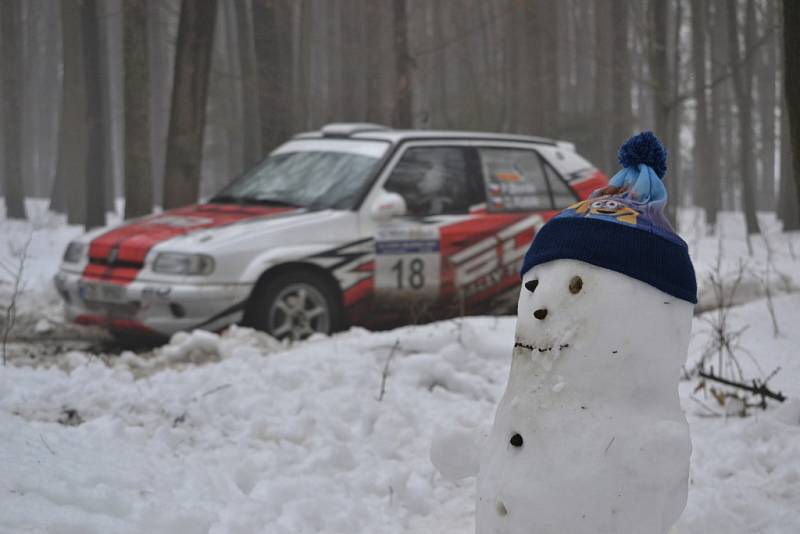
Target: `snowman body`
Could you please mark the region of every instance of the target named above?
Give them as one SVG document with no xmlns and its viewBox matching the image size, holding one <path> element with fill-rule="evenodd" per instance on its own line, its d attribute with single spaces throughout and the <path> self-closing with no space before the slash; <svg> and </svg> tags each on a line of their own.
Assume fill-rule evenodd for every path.
<svg viewBox="0 0 800 534">
<path fill-rule="evenodd" d="M 693 305 L 625 275 L 575 260 L 561 259 L 534 266 L 523 278 L 510 377 L 481 459 L 477 492 L 477 534 L 586 534 L 666 534 L 686 505 L 691 447 L 688 426 L 680 406 L 677 384 L 688 347 Z"/>
</svg>

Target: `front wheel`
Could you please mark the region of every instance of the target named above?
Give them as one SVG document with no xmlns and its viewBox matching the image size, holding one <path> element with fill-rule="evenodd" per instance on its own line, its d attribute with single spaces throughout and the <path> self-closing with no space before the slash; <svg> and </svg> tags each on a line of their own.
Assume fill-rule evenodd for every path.
<svg viewBox="0 0 800 534">
<path fill-rule="evenodd" d="M 258 329 L 264 331 L 278 339 L 287 339 L 294 341 L 304 339 L 315 333 L 330 334 L 338 329 L 341 315 L 337 296 L 328 283 L 315 273 L 284 273 L 277 276 L 258 289 L 251 304 L 249 312 L 250 317 L 248 322 Z"/>
</svg>

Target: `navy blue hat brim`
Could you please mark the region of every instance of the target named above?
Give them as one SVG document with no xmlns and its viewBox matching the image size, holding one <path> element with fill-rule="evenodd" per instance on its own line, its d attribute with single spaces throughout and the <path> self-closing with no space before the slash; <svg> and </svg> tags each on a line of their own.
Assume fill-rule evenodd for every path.
<svg viewBox="0 0 800 534">
<path fill-rule="evenodd" d="M 521 273 L 522 275 L 537 265 L 560 259 L 573 259 L 618 272 L 641 281 L 677 298 L 697 304 L 697 289 L 695 273 L 686 245 L 634 227 L 599 219 L 567 217 L 552 219 L 538 232 L 525 257 Z"/>
</svg>

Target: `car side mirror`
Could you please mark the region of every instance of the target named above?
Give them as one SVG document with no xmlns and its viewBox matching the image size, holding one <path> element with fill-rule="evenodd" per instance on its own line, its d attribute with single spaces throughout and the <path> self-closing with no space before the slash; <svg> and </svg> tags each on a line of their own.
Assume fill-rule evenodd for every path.
<svg viewBox="0 0 800 534">
<path fill-rule="evenodd" d="M 382 190 L 374 202 L 371 207 L 370 213 L 373 219 L 377 221 L 385 221 L 395 217 L 404 216 L 407 212 L 406 202 L 403 197 L 396 193 Z"/>
</svg>

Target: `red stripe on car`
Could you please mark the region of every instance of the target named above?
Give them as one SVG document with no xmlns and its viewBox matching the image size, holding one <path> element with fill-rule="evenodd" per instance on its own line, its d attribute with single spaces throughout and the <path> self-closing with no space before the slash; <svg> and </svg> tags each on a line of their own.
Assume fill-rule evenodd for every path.
<svg viewBox="0 0 800 534">
<path fill-rule="evenodd" d="M 296 210 L 288 207 L 243 206 L 232 204 L 201 204 L 176 209 L 139 219 L 115 228 L 96 238 L 91 242 L 89 249 L 89 263 L 82 274 L 85 279 L 101 279 L 112 283 L 126 284 L 134 280 L 143 266 L 144 260 L 153 246 L 175 237 L 201 230 L 229 225 L 243 220 L 275 215 Z M 111 253 L 116 249 L 116 257 Z"/>
</svg>

